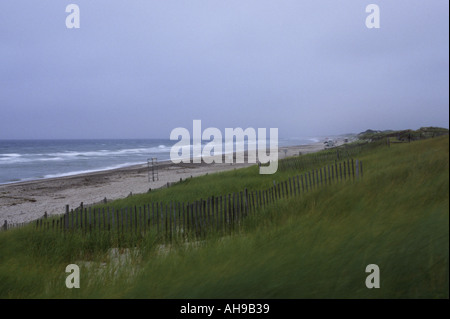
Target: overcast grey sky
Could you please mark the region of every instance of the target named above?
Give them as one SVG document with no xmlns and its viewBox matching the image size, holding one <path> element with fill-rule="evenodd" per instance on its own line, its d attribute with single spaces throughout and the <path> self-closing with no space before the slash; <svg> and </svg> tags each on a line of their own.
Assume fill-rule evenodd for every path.
<svg viewBox="0 0 450 319">
<path fill-rule="evenodd" d="M 0 138 L 169 138 L 171 130 L 177 127 L 185 127 L 192 131 L 192 120 L 201 119 L 203 128 L 213 126 L 222 130 L 226 127 L 279 128 L 279 137 L 308 137 L 358 132 L 368 129 L 416 129 L 422 126 L 449 126 L 449 7 L 448 0 L 388 0 L 341 0 L 201 0 L 1 0 L 0 8 Z M 67 29 L 65 8 L 72 2 L 80 7 L 80 29 Z M 380 29 L 366 29 L 366 5 L 376 3 L 380 9 Z"/>
</svg>

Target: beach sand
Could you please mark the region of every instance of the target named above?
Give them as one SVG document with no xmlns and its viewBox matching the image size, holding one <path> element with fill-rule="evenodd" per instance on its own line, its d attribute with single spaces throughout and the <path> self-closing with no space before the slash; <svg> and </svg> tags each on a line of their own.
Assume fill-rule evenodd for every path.
<svg viewBox="0 0 450 319">
<path fill-rule="evenodd" d="M 179 180 L 215 172 L 231 170 L 256 164 L 219 163 L 209 164 L 203 164 L 184 163 L 176 164 L 169 162 L 159 163 L 158 172 L 159 181 L 152 181 L 151 174 L 149 179 L 147 164 L 134 166 L 112 170 L 78 175 L 10 184 L 0 185 L 0 221 L 2 225 L 5 219 L 10 223 L 19 223 L 32 221 L 42 217 L 45 213 L 51 215 L 64 213 L 66 205 L 73 209 L 79 206 L 82 201 L 84 205 L 100 202 L 106 197 L 107 201 L 127 197 L 130 193 L 134 194 L 145 193 L 150 189 L 156 189 Z M 298 156 L 300 151 L 303 154 L 319 151 L 325 148 L 323 142 L 313 143 L 315 144 L 284 147 L 279 147 L 279 159 L 291 156 Z"/>
</svg>

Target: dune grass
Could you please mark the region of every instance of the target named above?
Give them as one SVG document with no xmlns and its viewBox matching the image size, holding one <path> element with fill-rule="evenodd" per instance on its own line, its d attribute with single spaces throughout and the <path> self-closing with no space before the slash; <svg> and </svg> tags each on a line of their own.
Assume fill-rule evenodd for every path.
<svg viewBox="0 0 450 319">
<path fill-rule="evenodd" d="M 213 196 L 218 196 L 225 195 L 241 191 L 245 189 L 249 191 L 266 189 L 272 186 L 274 181 L 278 182 L 283 181 L 298 174 L 311 171 L 312 169 L 321 168 L 326 165 L 334 163 L 336 151 L 335 149 L 328 149 L 320 152 L 305 154 L 300 157 L 296 156 L 280 160 L 278 169 L 275 174 L 259 174 L 259 169 L 257 165 L 239 169 L 223 172 L 218 172 L 183 180 L 172 185 L 168 188 L 155 189 L 150 192 L 142 194 L 134 194 L 132 196 L 114 201 L 105 205 L 101 204 L 94 206 L 98 208 L 112 206 L 116 209 L 127 208 L 141 205 L 153 202 L 157 202 L 167 204 L 171 202 L 191 202 Z M 295 169 L 283 164 L 292 161 L 300 160 L 302 164 L 300 169 Z M 359 151 L 355 154 L 356 158 L 372 150 L 373 145 L 366 145 L 367 151 Z M 343 145 L 347 147 L 339 148 L 341 154 L 346 154 L 348 145 Z M 377 149 L 380 144 L 384 145 L 384 143 L 373 143 Z M 325 159 L 321 160 L 321 155 L 327 155 Z"/>
<path fill-rule="evenodd" d="M 141 238 L 130 235 L 119 238 L 106 232 L 87 234 L 65 234 L 49 231 L 36 231 L 32 226 L 0 233 L 0 298 L 448 298 L 449 280 L 449 140 L 449 136 L 380 148 L 361 155 L 365 165 L 364 178 L 356 183 L 350 181 L 314 190 L 299 197 L 279 201 L 246 220 L 235 233 L 222 237 L 212 234 L 204 240 L 162 246 L 153 232 Z M 274 176 L 259 176 L 255 167 L 195 178 L 166 189 L 127 199 L 139 204 L 149 199 L 166 201 L 177 200 L 185 201 L 249 188 L 260 189 L 268 187 L 273 179 L 282 180 L 287 171 Z M 65 266 L 70 263 L 77 263 L 81 269 L 81 289 L 67 289 L 65 285 Z M 367 264 L 376 264 L 380 267 L 381 289 L 368 289 L 365 285 Z"/>
</svg>

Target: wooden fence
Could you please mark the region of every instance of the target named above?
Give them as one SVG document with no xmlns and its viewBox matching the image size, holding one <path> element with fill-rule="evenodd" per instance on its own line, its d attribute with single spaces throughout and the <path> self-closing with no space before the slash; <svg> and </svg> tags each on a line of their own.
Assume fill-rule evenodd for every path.
<svg viewBox="0 0 450 319">
<path fill-rule="evenodd" d="M 66 232 L 73 232 L 90 233 L 98 231 L 116 232 L 120 234 L 129 233 L 144 234 L 149 231 L 153 231 L 167 239 L 179 238 L 184 239 L 193 237 L 200 238 L 210 232 L 229 232 L 238 227 L 244 218 L 282 199 L 299 196 L 314 189 L 348 180 L 357 180 L 363 176 L 363 169 L 362 162 L 358 160 L 348 159 L 344 161 L 338 162 L 291 177 L 281 182 L 273 181 L 273 185 L 268 189 L 250 191 L 246 189 L 236 193 L 219 196 L 215 196 L 190 202 L 156 203 L 150 203 L 146 205 L 117 209 L 110 207 L 103 207 L 99 208 L 87 207 L 70 210 L 67 204 L 65 214 L 58 216 L 39 219 L 33 222 L 37 230 L 46 230 L 51 229 Z M 12 225 L 7 224 L 5 220 L 3 230 L 24 226 L 24 223 Z"/>
<path fill-rule="evenodd" d="M 29 222 L 15 223 L 8 223 L 7 220 L 4 220 L 4 222 L 2 226 L 0 227 L 0 231 L 3 231 L 16 228 L 20 228 L 25 226 L 29 224 Z"/>
<path fill-rule="evenodd" d="M 346 144 L 321 151 L 321 152 L 290 157 L 279 161 L 278 169 L 282 171 L 285 170 L 301 170 L 306 169 L 312 166 L 322 164 L 328 162 L 347 160 L 356 157 L 365 151 L 380 147 L 384 147 L 389 146 L 387 139 L 373 142 L 367 142 L 351 144 Z"/>
</svg>

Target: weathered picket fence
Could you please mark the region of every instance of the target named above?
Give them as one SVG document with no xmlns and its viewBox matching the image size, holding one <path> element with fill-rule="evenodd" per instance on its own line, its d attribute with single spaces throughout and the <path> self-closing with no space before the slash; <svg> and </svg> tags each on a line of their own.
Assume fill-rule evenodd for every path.
<svg viewBox="0 0 450 319">
<path fill-rule="evenodd" d="M 8 223 L 7 219 L 6 221 L 5 219 L 4 222 L 0 229 L 1 230 L 5 231 L 10 229 L 19 228 L 23 227 L 29 224 L 29 222 L 13 223 Z"/>
<path fill-rule="evenodd" d="M 89 233 L 103 231 L 126 233 L 144 234 L 149 231 L 153 231 L 167 239 L 171 240 L 175 238 L 202 237 L 211 231 L 218 231 L 228 232 L 237 228 L 246 216 L 253 214 L 279 200 L 291 197 L 299 196 L 314 189 L 348 180 L 355 180 L 361 178 L 363 174 L 362 162 L 358 160 L 348 159 L 344 161 L 338 162 L 291 177 L 281 182 L 273 181 L 273 186 L 267 189 L 250 191 L 246 189 L 236 193 L 219 196 L 214 196 L 189 202 L 158 203 L 154 202 L 145 205 L 116 209 L 112 207 L 82 207 L 71 211 L 67 205 L 65 214 L 57 217 L 39 219 L 35 222 L 36 230 L 45 230 L 50 229 L 71 232 Z"/>
<path fill-rule="evenodd" d="M 278 170 L 302 170 L 315 165 L 319 165 L 328 162 L 341 161 L 357 157 L 363 152 L 376 148 L 389 146 L 387 141 L 383 140 L 372 142 L 366 142 L 346 144 L 321 151 L 316 153 L 293 156 L 279 161 Z"/>
</svg>

